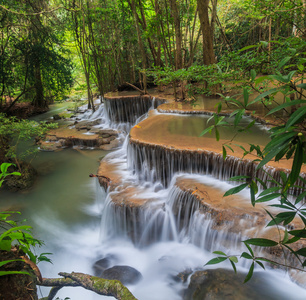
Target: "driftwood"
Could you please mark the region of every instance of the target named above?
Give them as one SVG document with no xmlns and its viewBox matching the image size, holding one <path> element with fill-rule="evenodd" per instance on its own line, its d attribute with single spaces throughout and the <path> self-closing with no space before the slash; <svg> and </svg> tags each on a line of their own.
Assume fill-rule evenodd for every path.
<svg viewBox="0 0 306 300">
<path fill-rule="evenodd" d="M 126 82 L 125 81 L 126 84 L 137 90 L 142 94 L 144 94 L 142 95 L 149 94 L 144 90 L 142 90 L 137 87 L 134 85 L 130 83 Z"/>
<path fill-rule="evenodd" d="M 98 294 L 106 296 L 112 296 L 119 300 L 137 300 L 133 295 L 120 281 L 116 280 L 110 280 L 97 277 L 82 273 L 76 273 L 74 272 L 70 273 L 66 273 L 62 272 L 58 274 L 65 278 L 43 278 L 42 282 L 38 283 L 38 285 L 50 287 L 53 287 L 50 292 L 48 297 L 41 299 L 42 300 L 52 300 L 60 289 L 64 287 L 74 287 L 78 286 L 92 291 Z"/>
</svg>

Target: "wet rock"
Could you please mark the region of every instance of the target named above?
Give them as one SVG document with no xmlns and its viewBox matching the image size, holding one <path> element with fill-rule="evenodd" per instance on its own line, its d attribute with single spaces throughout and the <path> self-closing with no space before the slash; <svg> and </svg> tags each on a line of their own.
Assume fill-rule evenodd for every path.
<svg viewBox="0 0 306 300">
<path fill-rule="evenodd" d="M 278 299 L 284 299 L 280 292 L 272 288 L 267 282 L 268 276 L 263 272 L 254 274 L 251 280 L 245 284 L 243 284 L 246 274 L 239 273 L 235 274 L 233 270 L 219 269 L 198 271 L 191 276 L 190 283 L 187 290 L 184 293 L 183 300 L 218 300 L 222 299 L 231 300 L 254 300 L 263 299 L 267 300 Z"/>
<path fill-rule="evenodd" d="M 40 144 L 40 151 L 44 151 L 53 152 L 59 150 L 62 146 L 62 145 L 59 141 L 53 142 L 48 142 L 42 141 Z"/>
<path fill-rule="evenodd" d="M 114 266 L 114 267 L 107 269 L 103 271 L 100 277 L 106 279 L 114 280 L 118 280 L 122 282 L 124 284 L 135 284 L 140 281 L 142 277 L 141 273 L 137 270 L 129 266 Z"/>
<path fill-rule="evenodd" d="M 92 126 L 94 126 L 100 124 L 101 120 L 102 119 L 97 119 L 92 121 L 88 120 L 85 120 L 78 122 L 75 124 L 75 128 L 78 130 L 85 129 L 90 130 Z"/>
<path fill-rule="evenodd" d="M 99 147 L 102 150 L 108 151 L 113 150 L 113 149 L 118 147 L 119 146 L 119 142 L 116 138 L 115 140 L 112 140 L 109 144 L 105 144 Z M 104 143 L 104 138 L 103 141 Z"/>
<path fill-rule="evenodd" d="M 21 170 L 17 169 L 17 167 L 13 167 L 15 168 L 11 171 L 19 171 L 21 174 L 21 176 L 8 176 L 5 181 L 4 183 L 7 188 L 12 191 L 26 190 L 27 189 L 33 186 L 34 183 L 37 177 L 37 171 L 31 165 L 27 163 L 21 162 L 20 165 Z"/>
<path fill-rule="evenodd" d="M 53 116 L 53 120 L 60 120 L 61 118 L 61 116 L 57 114 L 56 114 L 54 115 Z"/>
<path fill-rule="evenodd" d="M 49 135 L 47 136 L 46 136 L 45 140 L 48 141 L 57 141 L 57 137 L 54 135 Z"/>
<path fill-rule="evenodd" d="M 104 270 L 105 270 L 111 266 L 111 259 L 110 257 L 106 257 L 104 258 L 99 260 L 95 262 L 93 266 L 94 274 L 96 276 L 101 276 Z"/>
</svg>

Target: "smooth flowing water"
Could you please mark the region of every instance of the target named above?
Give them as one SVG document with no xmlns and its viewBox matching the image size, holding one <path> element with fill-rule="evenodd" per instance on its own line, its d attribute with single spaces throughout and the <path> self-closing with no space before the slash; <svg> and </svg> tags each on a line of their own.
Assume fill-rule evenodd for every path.
<svg viewBox="0 0 306 300">
<path fill-rule="evenodd" d="M 44 277 L 57 277 L 58 272 L 76 272 L 93 273 L 93 264 L 101 258 L 110 257 L 113 265 L 127 265 L 135 268 L 141 272 L 143 278 L 138 284 L 127 286 L 139 300 L 182 300 L 182 290 L 185 286 L 175 279 L 178 273 L 190 269 L 202 268 L 205 263 L 213 257 L 211 250 L 223 250 L 217 241 L 223 236 L 212 236 L 209 230 L 209 219 L 198 217 L 196 209 L 190 208 L 192 216 L 180 227 L 172 211 L 177 194 L 175 177 L 167 189 L 156 189 L 156 185 L 148 182 L 139 188 L 138 197 L 155 198 L 155 200 L 143 210 L 142 226 L 143 230 L 136 242 L 132 241 L 127 231 L 130 230 L 122 219 L 122 212 L 116 210 L 110 199 L 117 190 L 107 195 L 99 185 L 95 178 L 89 178 L 88 174 L 95 173 L 99 160 L 107 153 L 100 150 L 90 150 L 65 149 L 56 153 L 40 152 L 34 164 L 40 174 L 34 187 L 27 193 L 14 194 L 0 191 L 0 209 L 10 208 L 22 210 L 23 215 L 34 228 L 34 234 L 46 243 L 38 252 L 52 252 L 53 265 L 43 262 L 39 266 Z M 289 281 L 287 275 L 282 272 L 267 272 L 262 275 L 264 279 L 259 286 L 254 285 L 258 292 L 258 299 L 305 299 L 306 292 Z M 109 154 L 110 160 L 115 160 L 121 164 L 120 171 L 128 183 L 137 185 L 138 180 L 129 170 L 127 164 L 126 142 L 123 148 Z M 62 298 L 69 297 L 73 300 L 113 299 L 110 297 L 103 297 L 81 288 L 64 288 L 56 295 Z M 208 176 L 194 175 L 179 175 L 195 178 L 223 190 L 229 189 L 229 184 Z M 44 296 L 48 293 L 48 289 L 40 288 Z M 226 268 L 231 267 L 225 263 L 219 266 Z M 155 236 L 151 234 L 155 231 Z"/>
</svg>

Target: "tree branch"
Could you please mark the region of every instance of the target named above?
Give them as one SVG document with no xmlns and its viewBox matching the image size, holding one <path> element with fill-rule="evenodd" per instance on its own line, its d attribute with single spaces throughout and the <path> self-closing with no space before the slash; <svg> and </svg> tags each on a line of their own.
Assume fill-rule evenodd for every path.
<svg viewBox="0 0 306 300">
<path fill-rule="evenodd" d="M 51 291 L 47 299 L 52 300 L 55 296 L 58 290 L 63 287 L 70 286 L 79 286 L 92 291 L 100 295 L 108 296 L 112 296 L 119 300 L 137 300 L 133 295 L 120 281 L 116 280 L 110 280 L 97 277 L 82 273 L 74 273 L 76 272 L 68 273 L 62 272 L 58 274 L 65 278 L 43 278 L 42 282 L 38 283 L 38 285 L 51 287 L 55 287 Z"/>
</svg>

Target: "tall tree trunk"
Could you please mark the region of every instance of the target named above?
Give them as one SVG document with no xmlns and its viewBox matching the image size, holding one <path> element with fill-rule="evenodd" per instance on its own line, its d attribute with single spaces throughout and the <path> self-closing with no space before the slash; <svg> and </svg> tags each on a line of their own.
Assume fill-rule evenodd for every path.
<svg viewBox="0 0 306 300">
<path fill-rule="evenodd" d="M 213 46 L 213 37 L 212 32 L 211 25 L 209 21 L 209 16 L 208 12 L 209 0 L 197 0 L 198 6 L 199 16 L 201 27 L 203 39 L 203 60 L 205 65 L 215 64 L 215 58 Z"/>
<path fill-rule="evenodd" d="M 139 47 L 142 58 L 142 68 L 145 70 L 147 67 L 147 62 L 146 64 L 147 59 L 145 50 L 141 35 L 136 8 L 135 0 L 128 0 L 128 2 L 131 8 L 134 18 L 135 25 L 137 33 Z M 147 93 L 147 81 L 146 74 L 142 72 L 143 83 L 143 87 L 144 93 Z"/>
<path fill-rule="evenodd" d="M 176 70 L 181 69 L 182 67 L 182 34 L 181 32 L 180 17 L 177 2 L 176 0 L 170 0 L 171 13 L 174 20 L 175 32 L 175 44 L 176 48 L 175 55 L 175 64 Z"/>
</svg>

